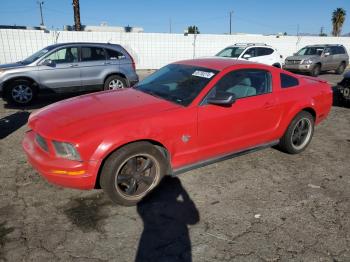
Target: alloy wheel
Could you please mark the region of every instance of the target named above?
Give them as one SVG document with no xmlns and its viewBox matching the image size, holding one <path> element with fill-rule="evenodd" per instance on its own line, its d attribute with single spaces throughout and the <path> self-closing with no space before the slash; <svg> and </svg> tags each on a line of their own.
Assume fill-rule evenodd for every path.
<svg viewBox="0 0 350 262">
<path fill-rule="evenodd" d="M 159 179 L 160 175 L 160 168 L 158 163 L 153 156 L 146 154 L 141 154 L 130 157 L 126 160 L 124 162 L 117 171 L 115 182 L 116 189 L 121 193 L 127 198 L 136 198 L 149 192 L 157 183 Z"/>
<path fill-rule="evenodd" d="M 122 81 L 118 79 L 113 79 L 113 80 L 109 82 L 108 89 L 110 90 L 114 90 L 122 88 L 124 88 L 124 85 Z"/>
<path fill-rule="evenodd" d="M 309 141 L 311 137 L 312 131 L 312 125 L 309 119 L 305 118 L 303 118 L 298 121 L 293 130 L 291 138 L 292 146 L 297 150 L 299 150 L 303 148 Z"/>
<path fill-rule="evenodd" d="M 32 88 L 26 85 L 21 84 L 12 88 L 11 94 L 14 101 L 18 103 L 23 104 L 27 103 L 31 101 L 33 97 L 33 92 Z"/>
</svg>

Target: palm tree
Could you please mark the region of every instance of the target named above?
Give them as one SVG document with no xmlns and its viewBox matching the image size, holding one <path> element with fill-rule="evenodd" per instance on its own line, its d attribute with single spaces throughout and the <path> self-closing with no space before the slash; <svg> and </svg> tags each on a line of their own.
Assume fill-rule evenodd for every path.
<svg viewBox="0 0 350 262">
<path fill-rule="evenodd" d="M 346 11 L 342 8 L 337 8 L 337 9 L 333 11 L 332 16 L 332 20 L 333 28 L 332 35 L 335 36 L 340 36 L 341 30 L 346 17 Z"/>
</svg>

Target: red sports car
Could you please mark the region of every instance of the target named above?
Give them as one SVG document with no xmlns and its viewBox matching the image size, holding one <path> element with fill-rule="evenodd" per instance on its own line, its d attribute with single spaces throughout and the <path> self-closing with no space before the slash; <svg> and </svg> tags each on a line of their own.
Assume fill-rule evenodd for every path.
<svg viewBox="0 0 350 262">
<path fill-rule="evenodd" d="M 315 125 L 327 117 L 332 104 L 332 91 L 330 85 L 321 79 L 297 75 L 266 65 L 221 58 L 207 58 L 182 61 L 167 65 L 145 79 L 132 88 L 97 93 L 77 97 L 56 103 L 31 114 L 28 125 L 30 129 L 23 140 L 23 147 L 31 164 L 50 182 L 67 187 L 86 189 L 102 188 L 115 203 L 126 205 L 134 205 L 155 187 L 164 175 L 174 175 L 191 169 L 235 156 L 247 151 L 278 144 L 281 149 L 290 154 L 300 153 L 307 147 L 313 135 Z"/>
</svg>

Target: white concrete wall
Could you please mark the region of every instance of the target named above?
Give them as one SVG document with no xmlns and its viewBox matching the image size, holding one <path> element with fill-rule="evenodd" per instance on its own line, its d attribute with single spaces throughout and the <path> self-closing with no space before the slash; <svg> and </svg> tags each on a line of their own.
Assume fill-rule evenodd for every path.
<svg viewBox="0 0 350 262">
<path fill-rule="evenodd" d="M 24 30 L 0 29 L 0 64 L 12 62 L 20 60 L 30 55 L 36 51 L 48 45 L 58 42 L 106 42 L 122 44 L 133 56 L 136 62 L 137 69 L 155 69 L 174 61 L 193 58 L 194 52 L 194 35 L 185 36 L 181 34 L 151 33 L 124 33 L 102 32 L 84 32 L 54 31 L 48 32 L 33 30 Z M 278 38 L 274 36 L 250 35 L 211 35 L 199 34 L 196 39 L 195 57 L 210 56 L 215 54 L 226 46 L 240 42 L 256 42 L 269 44 L 277 48 L 284 57 L 289 56 L 305 45 L 316 44 L 343 44 L 350 54 L 350 37 L 309 37 L 281 36 Z"/>
</svg>

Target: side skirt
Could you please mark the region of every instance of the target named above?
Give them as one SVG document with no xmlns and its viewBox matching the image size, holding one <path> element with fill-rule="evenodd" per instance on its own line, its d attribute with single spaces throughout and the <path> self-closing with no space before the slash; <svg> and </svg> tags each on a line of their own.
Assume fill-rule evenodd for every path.
<svg viewBox="0 0 350 262">
<path fill-rule="evenodd" d="M 199 168 L 219 162 L 226 160 L 244 155 L 250 153 L 264 149 L 277 145 L 279 143 L 279 139 L 271 142 L 257 146 L 238 151 L 232 152 L 218 157 L 212 158 L 206 160 L 200 161 L 196 163 L 184 166 L 174 170 L 173 171 L 171 175 L 174 176 Z"/>
</svg>

